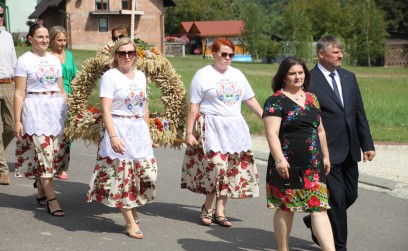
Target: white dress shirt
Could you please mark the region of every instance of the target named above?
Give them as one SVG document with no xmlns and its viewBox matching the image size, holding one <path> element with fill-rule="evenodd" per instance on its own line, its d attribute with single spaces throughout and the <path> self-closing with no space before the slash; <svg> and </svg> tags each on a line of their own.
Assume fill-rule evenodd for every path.
<svg viewBox="0 0 408 251">
<path fill-rule="evenodd" d="M 331 72 L 329 71 L 325 68 L 319 63 L 318 62 L 318 67 L 321 71 L 325 77 L 327 81 L 333 90 L 332 78 L 330 76 Z M 341 103 L 344 104 L 343 100 L 342 87 L 340 78 L 338 73 L 336 69 L 335 71 L 332 72 L 335 73 L 334 78 L 337 84 L 341 99 Z"/>
<path fill-rule="evenodd" d="M 12 37 L 12 35 L 4 29 L 0 29 L 0 79 L 10 78 L 14 77 L 14 73 L 17 61 L 15 49 Z"/>
</svg>

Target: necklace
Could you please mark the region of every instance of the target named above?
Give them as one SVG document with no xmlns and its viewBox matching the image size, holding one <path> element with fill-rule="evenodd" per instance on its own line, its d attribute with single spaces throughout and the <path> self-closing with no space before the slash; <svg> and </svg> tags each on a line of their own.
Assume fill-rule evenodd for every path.
<svg viewBox="0 0 408 251">
<path fill-rule="evenodd" d="M 294 99 L 297 101 L 298 101 L 302 99 L 303 98 L 303 94 L 300 94 L 299 96 Z"/>
<path fill-rule="evenodd" d="M 304 96 L 302 92 L 298 97 L 294 97 L 295 101 L 297 102 L 303 99 Z M 282 88 L 281 91 L 284 91 L 288 93 L 291 95 L 293 94 L 290 94 L 291 93 Z M 292 95 L 295 96 L 297 95 Z"/>
</svg>

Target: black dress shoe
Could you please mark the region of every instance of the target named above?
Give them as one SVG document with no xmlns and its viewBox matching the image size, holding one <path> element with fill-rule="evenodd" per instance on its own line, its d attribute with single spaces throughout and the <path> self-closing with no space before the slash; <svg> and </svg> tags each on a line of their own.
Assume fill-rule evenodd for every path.
<svg viewBox="0 0 408 251">
<path fill-rule="evenodd" d="M 313 233 L 311 222 L 311 217 L 312 216 L 308 215 L 304 217 L 303 216 L 303 221 L 307 228 L 309 228 L 311 231 L 311 236 L 313 241 L 316 245 L 320 246 L 320 245 L 317 239 Z"/>
</svg>

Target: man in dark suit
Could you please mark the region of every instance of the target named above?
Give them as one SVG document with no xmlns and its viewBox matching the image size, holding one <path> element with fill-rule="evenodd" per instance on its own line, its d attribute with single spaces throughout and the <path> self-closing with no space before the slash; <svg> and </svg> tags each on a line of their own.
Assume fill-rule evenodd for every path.
<svg viewBox="0 0 408 251">
<path fill-rule="evenodd" d="M 318 63 L 311 71 L 311 83 L 309 90 L 317 96 L 322 112 L 322 120 L 326 133 L 331 165 L 331 170 L 327 178 L 327 184 L 330 196 L 329 201 L 331 208 L 328 213 L 332 226 L 336 250 L 347 250 L 347 214 L 346 210 L 354 203 L 358 196 L 358 179 L 359 175 L 357 162 L 361 161 L 361 150 L 363 153 L 363 161 L 369 160 L 370 161 L 374 158 L 375 154 L 374 146 L 364 108 L 362 99 L 355 74 L 351 72 L 341 68 L 343 56 L 343 44 L 337 37 L 331 36 L 324 36 L 318 42 L 317 47 Z M 306 216 L 304 219 L 306 226 L 311 229 L 310 216 Z M 313 239 L 318 245 L 317 240 Z"/>
</svg>

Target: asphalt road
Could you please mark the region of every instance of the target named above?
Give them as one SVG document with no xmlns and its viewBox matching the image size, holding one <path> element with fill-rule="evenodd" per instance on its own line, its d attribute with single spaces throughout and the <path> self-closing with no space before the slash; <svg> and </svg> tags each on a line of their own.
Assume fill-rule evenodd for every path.
<svg viewBox="0 0 408 251">
<path fill-rule="evenodd" d="M 224 228 L 214 224 L 209 227 L 200 225 L 199 211 L 205 197 L 180 188 L 181 162 L 184 150 L 175 150 L 167 148 L 159 148 L 155 150 L 159 170 L 156 198 L 155 202 L 139 208 L 139 215 L 144 236 L 143 240 L 132 239 L 123 234 L 124 221 L 118 209 L 107 207 L 97 202 L 87 203 L 85 198 L 90 178 L 95 162 L 96 146 L 86 147 L 82 141 L 75 141 L 73 145 L 69 175 L 69 181 L 55 181 L 60 203 L 66 213 L 66 217 L 60 218 L 50 216 L 45 209 L 38 206 L 35 200 L 36 192 L 32 186 L 33 181 L 22 178 L 13 178 L 10 186 L 0 186 L 0 250 L 179 250 L 277 250 L 277 245 L 274 237 L 272 221 L 274 210 L 266 209 L 265 192 L 265 166 L 258 165 L 261 183 L 261 193 L 259 198 L 240 200 L 229 200 L 226 213 L 233 224 L 233 228 Z M 402 251 L 408 250 L 408 219 L 407 214 L 408 200 L 369 190 L 360 189 L 359 199 L 349 210 L 349 250 L 385 250 Z M 290 241 L 292 250 L 321 250 L 311 241 L 310 233 L 304 226 L 302 220 L 303 214 L 299 213 L 295 218 Z M 14 147 L 8 147 L 7 154 L 13 176 L 14 172 Z"/>
</svg>

